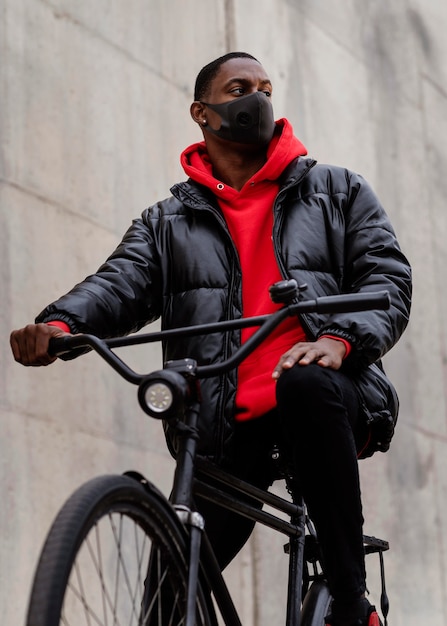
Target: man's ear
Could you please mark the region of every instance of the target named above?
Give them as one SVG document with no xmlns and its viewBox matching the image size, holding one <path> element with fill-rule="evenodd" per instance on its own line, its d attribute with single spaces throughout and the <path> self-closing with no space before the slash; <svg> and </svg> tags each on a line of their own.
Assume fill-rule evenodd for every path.
<svg viewBox="0 0 447 626">
<path fill-rule="evenodd" d="M 194 101 L 191 105 L 190 109 L 190 113 L 192 118 L 195 122 L 201 126 L 205 126 L 207 122 L 206 123 L 205 109 L 204 105 L 198 101 Z"/>
</svg>

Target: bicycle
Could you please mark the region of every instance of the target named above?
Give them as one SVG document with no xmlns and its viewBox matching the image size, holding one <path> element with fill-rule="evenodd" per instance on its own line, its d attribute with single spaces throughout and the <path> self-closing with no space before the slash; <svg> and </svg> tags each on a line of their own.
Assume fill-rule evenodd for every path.
<svg viewBox="0 0 447 626">
<path fill-rule="evenodd" d="M 286 626 L 323 626 L 332 601 L 319 554 L 318 539 L 301 498 L 287 499 L 244 482 L 196 454 L 200 379 L 221 374 L 239 365 L 287 316 L 317 310 L 323 312 L 389 308 L 388 292 L 324 297 L 309 301 L 300 300 L 300 289 L 294 280 L 279 282 L 270 289 L 272 300 L 284 305 L 273 314 L 104 340 L 91 335 L 66 336 L 51 340 L 50 350 L 54 355 L 86 347 L 93 349 L 129 382 L 138 386 L 138 400 L 143 410 L 152 417 L 175 423 L 180 438 L 170 501 L 141 474 L 135 471 L 93 478 L 76 490 L 63 506 L 50 529 L 38 562 L 28 606 L 27 626 L 82 626 L 159 625 L 214 626 L 218 624 L 216 608 L 226 626 L 241 626 L 241 622 L 206 534 L 203 518 L 194 508 L 194 496 L 198 495 L 287 536 L 285 551 L 289 554 Z M 113 350 L 120 347 L 154 342 L 182 335 L 200 335 L 249 327 L 259 327 L 250 338 L 226 361 L 201 366 L 190 359 L 165 363 L 163 370 L 141 375 L 132 370 Z M 381 606 L 385 626 L 389 608 L 385 585 L 383 554 L 390 547 L 386 541 L 374 537 L 364 536 L 365 552 L 379 554 L 382 585 Z M 271 454 L 290 493 L 293 476 L 280 464 L 280 453 L 275 446 Z M 251 504 L 250 499 L 274 509 L 273 514 Z M 287 514 L 287 520 L 278 513 Z"/>
</svg>

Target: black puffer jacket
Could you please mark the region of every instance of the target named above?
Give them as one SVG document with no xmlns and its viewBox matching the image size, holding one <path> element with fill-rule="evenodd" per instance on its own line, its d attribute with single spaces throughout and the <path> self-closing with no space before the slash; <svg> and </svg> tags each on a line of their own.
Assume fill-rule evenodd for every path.
<svg viewBox="0 0 447 626">
<path fill-rule="evenodd" d="M 380 359 L 398 340 L 408 321 L 411 292 L 411 274 L 408 262 L 401 252 L 388 218 L 373 191 L 361 176 L 341 168 L 317 164 L 309 158 L 298 158 L 286 169 L 274 207 L 273 239 L 278 263 L 283 276 L 308 285 L 304 295 L 309 298 L 348 292 L 389 291 L 392 303 L 390 310 L 331 315 L 315 314 L 303 316 L 301 322 L 311 340 L 324 333 L 345 337 L 354 348 L 346 361 L 359 370 Z M 171 197 L 149 208 L 132 225 L 115 251 L 98 271 L 42 312 L 36 321 L 65 320 L 74 332 L 89 332 L 102 337 L 115 336 L 131 332 L 161 316 L 163 329 L 241 317 L 242 312 L 241 295 L 241 273 L 237 254 L 222 215 L 210 191 L 191 181 L 173 186 Z M 233 372 L 227 376 L 203 381 L 200 452 L 218 458 L 231 440 L 237 373 Z M 190 357 L 203 364 L 225 359 L 240 344 L 240 332 L 167 342 L 164 346 L 164 358 L 171 359 Z"/>
</svg>

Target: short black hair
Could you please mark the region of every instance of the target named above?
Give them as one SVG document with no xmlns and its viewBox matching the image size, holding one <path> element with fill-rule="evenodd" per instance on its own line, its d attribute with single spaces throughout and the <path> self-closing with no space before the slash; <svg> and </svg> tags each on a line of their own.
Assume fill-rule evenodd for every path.
<svg viewBox="0 0 447 626">
<path fill-rule="evenodd" d="M 202 68 L 196 78 L 194 92 L 194 100 L 199 101 L 206 96 L 213 80 L 217 74 L 221 66 L 230 59 L 237 58 L 246 58 L 251 59 L 259 63 L 259 61 L 253 56 L 244 52 L 230 52 L 212 61 Z"/>
</svg>

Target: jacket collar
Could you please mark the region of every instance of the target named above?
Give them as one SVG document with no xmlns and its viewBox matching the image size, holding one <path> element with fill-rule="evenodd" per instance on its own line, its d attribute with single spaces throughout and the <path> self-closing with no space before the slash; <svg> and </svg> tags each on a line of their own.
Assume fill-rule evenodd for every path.
<svg viewBox="0 0 447 626">
<path fill-rule="evenodd" d="M 211 190 L 204 186 L 190 179 L 175 185 L 171 188 L 171 193 L 181 202 L 194 209 L 207 209 L 212 208 L 217 209 L 218 207 L 215 197 Z M 280 178 L 280 192 L 297 184 L 305 177 L 310 169 L 316 164 L 316 160 L 306 157 L 296 157 L 285 169 Z"/>
</svg>

